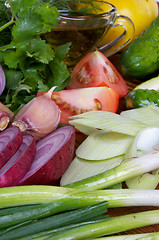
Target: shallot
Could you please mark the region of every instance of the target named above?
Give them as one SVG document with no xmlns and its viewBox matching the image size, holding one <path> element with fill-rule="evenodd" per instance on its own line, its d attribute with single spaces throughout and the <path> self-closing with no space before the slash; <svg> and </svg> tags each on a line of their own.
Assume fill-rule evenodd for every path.
<svg viewBox="0 0 159 240">
<path fill-rule="evenodd" d="M 58 107 L 55 103 L 51 98 L 51 95 L 55 87 L 53 87 L 46 93 L 40 96 L 34 98 L 23 107 L 16 115 L 12 122 L 13 127 L 14 126 L 18 126 L 22 132 L 26 134 L 30 134 L 35 137 L 36 141 L 55 130 L 57 127 L 59 123 L 60 119 L 60 111 Z"/>
<path fill-rule="evenodd" d="M 24 134 L 22 143 L 21 145 L 17 151 L 0 170 L 0 185 L 1 189 L 3 187 L 15 186 L 24 176 L 28 171 L 29 170 L 33 160 L 35 156 L 36 150 L 36 146 L 34 137 L 30 135 L 25 135 Z"/>
<path fill-rule="evenodd" d="M 67 125 L 69 126 L 64 126 L 60 128 L 59 128 L 50 134 L 46 136 L 37 142 L 36 147 L 36 154 L 33 162 L 30 169 L 24 177 L 19 183 L 19 185 L 48 184 L 54 184 L 64 173 L 69 166 L 73 158 L 75 147 L 75 129 L 73 126 Z"/>
</svg>

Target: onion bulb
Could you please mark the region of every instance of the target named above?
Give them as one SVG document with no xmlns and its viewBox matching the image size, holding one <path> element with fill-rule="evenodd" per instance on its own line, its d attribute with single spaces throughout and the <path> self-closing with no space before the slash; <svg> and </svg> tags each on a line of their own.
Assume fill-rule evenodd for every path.
<svg viewBox="0 0 159 240">
<path fill-rule="evenodd" d="M 0 131 L 3 131 L 7 127 L 9 123 L 12 119 L 14 115 L 14 113 L 7 107 L 1 103 L 0 104 Z"/>
<path fill-rule="evenodd" d="M 6 81 L 5 79 L 5 75 L 3 70 L 0 64 L 0 96 L 4 90 Z"/>
<path fill-rule="evenodd" d="M 55 103 L 51 98 L 51 95 L 55 87 L 52 87 L 48 92 L 44 94 L 34 98 L 23 107 L 15 116 L 12 122 L 13 127 L 14 126 L 18 126 L 20 128 L 21 132 L 26 134 L 30 134 L 34 137 L 36 141 L 55 130 L 57 127 L 59 123 L 60 119 L 60 111 L 58 107 Z"/>
</svg>

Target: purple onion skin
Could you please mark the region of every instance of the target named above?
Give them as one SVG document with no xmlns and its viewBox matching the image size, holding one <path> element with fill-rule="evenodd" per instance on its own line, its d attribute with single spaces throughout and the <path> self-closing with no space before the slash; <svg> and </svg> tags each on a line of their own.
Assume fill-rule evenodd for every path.
<svg viewBox="0 0 159 240">
<path fill-rule="evenodd" d="M 16 152 L 19 148 L 22 142 L 23 138 L 22 134 L 19 128 L 17 127 L 10 127 L 0 133 L 0 170 L 7 162 Z"/>
<path fill-rule="evenodd" d="M 56 184 L 60 177 L 62 176 L 69 166 L 74 156 L 75 146 L 75 128 L 72 126 L 65 126 L 56 130 L 50 134 L 38 141 L 36 149 L 36 153 L 35 158 L 31 167 L 29 171 L 20 182 L 20 185 L 44 185 L 42 184 L 48 185 L 52 185 Z M 58 141 L 59 135 L 61 139 L 64 138 L 62 139 L 60 144 Z M 51 139 L 51 140 L 47 142 L 47 139 Z M 52 150 L 51 148 L 51 144 L 53 144 Z M 42 161 L 44 162 L 39 166 L 41 162 Z M 48 150 L 51 149 L 51 151 Z"/>
<path fill-rule="evenodd" d="M 35 156 L 36 150 L 36 145 L 34 137 L 30 135 L 25 135 L 24 134 L 22 143 L 21 145 L 17 151 L 0 170 L 0 188 L 5 187 L 15 186 L 18 185 L 19 181 L 23 178 L 30 168 L 30 167 Z"/>
<path fill-rule="evenodd" d="M 0 64 L 0 96 L 3 92 L 5 87 L 6 81 L 4 72 Z"/>
</svg>

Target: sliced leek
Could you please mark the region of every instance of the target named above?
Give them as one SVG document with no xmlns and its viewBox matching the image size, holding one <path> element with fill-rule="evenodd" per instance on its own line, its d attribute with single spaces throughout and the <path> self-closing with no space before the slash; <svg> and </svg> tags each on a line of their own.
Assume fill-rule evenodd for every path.
<svg viewBox="0 0 159 240">
<path fill-rule="evenodd" d="M 107 133 L 92 134 L 87 137 L 76 150 L 76 155 L 81 158 L 89 160 L 100 160 L 107 159 L 121 155 L 125 154 L 125 152 L 130 145 L 133 141 L 134 138 L 131 136 L 114 132 L 105 132 Z"/>
<path fill-rule="evenodd" d="M 85 132 L 86 131 L 86 127 L 105 130 L 107 131 L 111 131 L 126 134 L 132 136 L 134 136 L 141 130 L 145 127 L 147 127 L 147 125 L 135 120 L 129 119 L 125 117 L 115 113 L 104 111 L 91 111 L 82 114 L 71 117 L 73 120 L 70 121 L 70 124 L 74 125 L 76 128 L 82 132 L 83 132 L 83 128 Z"/>
<path fill-rule="evenodd" d="M 138 121 L 143 123 L 147 125 L 152 127 L 153 126 L 159 126 L 159 107 L 155 106 L 149 106 L 145 107 L 139 108 L 123 111 L 120 114 L 120 115 L 126 118 Z"/>
<path fill-rule="evenodd" d="M 146 153 L 147 153 L 151 152 L 155 150 L 159 150 L 159 127 L 148 127 L 150 128 L 146 128 L 139 133 L 136 137 L 133 142 L 127 150 L 125 154 L 126 159 L 133 157 L 137 157 Z M 126 180 L 126 184 L 128 188 L 135 189 L 155 189 L 157 186 L 159 182 L 159 173 L 157 172 L 152 172 L 152 175 L 151 173 L 147 173 L 142 175 L 137 176 L 134 178 Z"/>
<path fill-rule="evenodd" d="M 126 180 L 151 171 L 155 170 L 159 168 L 159 151 L 155 151 L 144 155 L 137 158 L 132 158 L 132 159 L 128 161 L 124 161 L 123 163 L 116 167 L 107 171 L 88 178 L 80 181 L 75 182 L 71 184 L 66 185 L 66 187 L 82 189 L 91 190 L 103 189 L 111 186 L 121 182 L 126 181 Z"/>
<path fill-rule="evenodd" d="M 124 159 L 124 155 L 122 155 L 108 160 L 96 161 L 89 161 L 82 159 L 81 159 L 76 156 L 71 163 L 69 167 L 64 174 L 61 179 L 60 184 L 61 186 L 75 182 L 86 178 L 108 170 L 115 167 L 120 164 Z"/>
</svg>

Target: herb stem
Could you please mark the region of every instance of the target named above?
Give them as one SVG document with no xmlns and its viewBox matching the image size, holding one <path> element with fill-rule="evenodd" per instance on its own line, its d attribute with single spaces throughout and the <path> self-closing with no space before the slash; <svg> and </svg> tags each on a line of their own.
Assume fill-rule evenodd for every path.
<svg viewBox="0 0 159 240">
<path fill-rule="evenodd" d="M 15 22 L 13 17 L 11 20 L 2 26 L 0 28 L 0 33 L 2 31 L 11 25 Z"/>
</svg>

